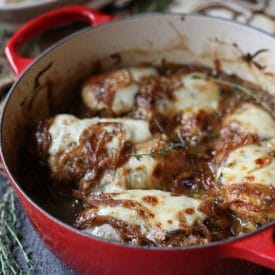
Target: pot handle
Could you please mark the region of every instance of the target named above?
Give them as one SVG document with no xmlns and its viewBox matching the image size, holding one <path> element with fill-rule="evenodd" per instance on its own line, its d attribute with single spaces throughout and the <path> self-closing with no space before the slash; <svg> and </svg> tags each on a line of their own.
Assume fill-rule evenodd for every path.
<svg viewBox="0 0 275 275">
<path fill-rule="evenodd" d="M 275 270 L 275 225 L 273 224 L 262 231 L 258 233 L 252 234 L 252 235 L 240 240 L 238 240 L 229 244 L 225 245 L 225 249 L 222 250 L 226 252 L 228 257 L 238 258 L 246 260 L 266 267 Z"/>
<path fill-rule="evenodd" d="M 5 53 L 9 63 L 17 77 L 35 58 L 28 58 L 20 56 L 18 52 L 19 48 L 25 43 L 35 36 L 49 29 L 59 25 L 68 23 L 79 20 L 86 22 L 94 26 L 106 22 L 110 21 L 115 17 L 107 15 L 95 10 L 82 6 L 71 6 L 67 7 L 64 7 L 48 12 L 37 17 L 31 20 L 20 28 L 8 41 L 5 48 Z"/>
</svg>

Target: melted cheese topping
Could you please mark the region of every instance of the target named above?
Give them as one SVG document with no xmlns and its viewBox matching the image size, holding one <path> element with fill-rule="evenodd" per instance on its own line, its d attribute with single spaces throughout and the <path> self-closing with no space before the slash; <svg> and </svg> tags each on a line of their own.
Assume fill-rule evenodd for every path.
<svg viewBox="0 0 275 275">
<path fill-rule="evenodd" d="M 147 121 L 130 119 L 118 119 L 114 118 L 106 119 L 97 118 L 87 119 L 79 119 L 72 115 L 62 114 L 64 115 L 57 115 L 49 128 L 49 132 L 51 136 L 51 144 L 49 148 L 49 155 L 52 156 L 65 151 L 70 148 L 79 144 L 80 137 L 84 130 L 89 127 L 98 123 L 110 122 L 123 124 L 122 125 L 126 132 L 126 140 L 136 143 L 145 141 L 151 138 L 151 135 L 148 122 Z M 110 143 L 107 144 L 107 149 L 111 150 L 116 148 L 118 144 L 117 140 L 113 139 Z M 112 127 L 107 126 L 105 127 L 108 131 L 112 131 Z"/>
<path fill-rule="evenodd" d="M 185 112 L 193 112 L 197 110 L 214 111 L 218 108 L 219 101 L 220 99 L 220 95 L 218 87 L 214 81 L 210 79 L 206 79 L 205 75 L 201 75 L 205 77 L 196 78 L 197 76 L 202 74 L 194 73 L 183 76 L 181 80 L 183 86 L 174 92 L 174 100 L 157 100 L 156 105 L 159 112 L 166 114 L 173 114 L 184 111 Z"/>
<path fill-rule="evenodd" d="M 185 219 L 187 225 L 191 226 L 194 222 L 196 218 L 203 219 L 206 217 L 202 212 L 197 209 L 202 200 L 195 199 L 183 195 L 177 196 L 172 195 L 171 193 L 157 190 L 128 190 L 125 192 L 121 193 L 116 196 L 116 199 L 127 199 L 138 202 L 143 205 L 155 214 L 155 215 L 152 219 L 155 224 L 159 222 L 163 225 L 163 229 L 167 231 L 175 230 L 177 226 L 180 227 L 179 222 L 179 218 L 178 214 L 184 216 L 180 216 L 180 218 Z M 155 205 L 146 201 L 144 197 L 148 196 L 154 197 L 157 199 L 158 203 Z M 193 214 L 186 214 L 178 213 L 190 208 L 194 210 Z M 170 225 L 167 221 L 171 220 L 175 222 L 175 225 Z"/>
<path fill-rule="evenodd" d="M 131 110 L 135 103 L 135 97 L 138 91 L 138 85 L 134 84 L 132 84 L 124 88 L 121 88 L 116 91 L 112 106 L 112 109 L 114 113 L 118 115 L 118 114 L 125 113 Z"/>
<path fill-rule="evenodd" d="M 115 96 L 113 101 L 112 108 L 113 112 L 118 115 L 124 113 L 128 112 L 132 109 L 135 104 L 135 97 L 138 92 L 139 87 L 137 84 L 133 83 L 126 87 L 117 89 L 115 92 Z M 156 69 L 155 68 L 147 67 L 134 67 L 129 69 L 130 74 L 134 82 L 138 82 L 142 80 L 143 78 L 147 77 L 156 76 L 158 73 Z"/>
<path fill-rule="evenodd" d="M 156 76 L 158 75 L 158 73 L 156 69 L 152 67 L 133 67 L 129 69 L 129 71 L 133 80 L 136 82 L 140 82 L 139 81 L 143 79 L 141 78 Z"/>
<path fill-rule="evenodd" d="M 241 184 L 245 183 L 252 184 L 258 184 L 275 187 L 275 158 L 271 154 L 271 149 L 265 147 L 252 144 L 238 148 L 231 152 L 223 165 L 219 168 L 218 173 L 219 182 L 223 184 Z M 273 151 L 275 148 L 273 146 Z"/>
<path fill-rule="evenodd" d="M 51 144 L 49 148 L 49 155 L 55 155 L 65 151 L 69 148 L 78 144 L 79 144 L 79 140 L 81 135 L 86 128 L 94 124 L 98 123 L 99 119 L 98 118 L 88 119 L 83 119 L 81 120 L 72 115 L 63 114 L 55 116 L 54 120 L 49 128 L 49 132 L 51 137 Z"/>
<path fill-rule="evenodd" d="M 109 170 L 104 173 L 99 183 L 92 192 L 98 193 L 103 192 L 107 193 L 111 193 L 120 192 L 127 189 L 149 189 L 156 188 L 156 181 L 153 176 L 153 173 L 159 161 L 148 156 L 143 156 L 141 160 L 137 160 L 136 158 L 132 156 L 128 160 L 123 166 L 116 169 L 116 171 Z"/>
<path fill-rule="evenodd" d="M 123 168 L 123 169 L 122 173 L 126 173 L 124 174 L 127 175 L 126 179 L 126 183 L 129 189 L 145 189 L 152 188 L 153 182 L 153 172 L 159 161 L 148 156 L 143 156 L 142 161 L 138 160 L 134 157 L 130 157 L 128 161 Z"/>
<path fill-rule="evenodd" d="M 82 95 L 83 101 L 88 108 L 93 111 L 101 111 L 107 109 L 108 109 L 107 103 L 106 105 L 103 101 L 97 99 L 96 94 L 92 92 L 89 85 L 84 85 L 84 86 L 82 89 Z"/>
<path fill-rule="evenodd" d="M 125 118 L 122 119 L 118 118 L 109 118 L 111 119 L 105 118 L 99 118 L 99 123 L 109 122 L 112 123 L 121 123 L 126 132 L 126 140 L 130 141 L 135 144 L 149 140 L 152 136 L 149 128 L 149 124 L 148 121 L 131 119 Z"/>
<path fill-rule="evenodd" d="M 198 210 L 201 200 L 191 198 L 183 195 L 177 196 L 170 194 L 172 193 L 155 190 L 128 190 L 121 193 L 113 194 L 112 198 L 116 200 L 128 200 L 139 203 L 141 205 L 153 215 L 146 216 L 139 214 L 137 210 L 119 205 L 112 206 L 104 204 L 98 208 L 97 215 L 102 216 L 108 216 L 125 222 L 131 225 L 140 225 L 141 233 L 146 235 L 147 238 L 152 240 L 164 238 L 167 232 L 181 229 L 183 224 L 191 227 L 197 219 L 201 221 L 205 218 L 205 214 Z"/>
<path fill-rule="evenodd" d="M 112 102 L 112 106 L 109 107 L 103 100 L 99 100 L 96 95 L 96 92 L 91 90 L 89 83 L 85 85 L 82 90 L 82 96 L 85 104 L 93 111 L 100 111 L 105 110 L 109 108 L 113 111 L 114 114 L 118 115 L 129 112 L 133 108 L 135 104 L 135 98 L 138 92 L 139 88 L 138 84 L 142 79 L 146 77 L 150 77 L 158 75 L 157 69 L 150 67 L 133 67 L 128 69 L 128 71 L 131 77 L 131 80 L 127 86 L 122 86 L 114 88 L 114 97 Z M 113 76 L 115 78 L 118 78 L 119 70 L 116 75 Z M 112 76 L 109 75 L 109 79 L 112 79 Z M 121 77 L 123 77 L 123 73 L 121 73 Z"/>
<path fill-rule="evenodd" d="M 265 139 L 271 138 L 275 136 L 275 123 L 273 119 L 269 113 L 265 111 L 261 108 L 257 106 L 252 104 L 247 103 L 243 104 L 241 108 L 237 109 L 234 113 L 229 115 L 224 118 L 223 126 L 230 126 L 234 128 L 243 132 L 252 133 L 258 134 L 260 138 Z"/>
</svg>

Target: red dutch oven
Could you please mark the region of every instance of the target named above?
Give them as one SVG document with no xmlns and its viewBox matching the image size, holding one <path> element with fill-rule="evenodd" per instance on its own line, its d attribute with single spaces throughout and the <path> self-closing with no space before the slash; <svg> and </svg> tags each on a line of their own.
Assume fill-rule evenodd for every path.
<svg viewBox="0 0 275 275">
<path fill-rule="evenodd" d="M 1 128 L 1 156 L 8 176 L 31 222 L 47 246 L 62 260 L 77 271 L 87 274 L 164 274 L 230 274 L 237 263 L 225 259 L 236 258 L 250 261 L 275 270 L 275 223 L 270 223 L 253 232 L 234 238 L 201 246 L 177 248 L 152 248 L 127 245 L 107 241 L 99 238 L 88 236 L 56 219 L 41 208 L 22 189 L 18 175 L 19 161 L 18 152 L 24 141 L 26 131 L 34 121 L 44 118 L 57 111 L 66 100 L 74 95 L 75 87 L 99 65 L 107 69 L 119 65 L 133 65 L 145 62 L 157 64 L 163 61 L 181 63 L 193 63 L 214 68 L 218 63 L 221 70 L 226 73 L 233 73 L 244 79 L 254 82 L 273 95 L 275 95 L 275 38 L 260 31 L 231 21 L 197 15 L 157 14 L 143 15 L 126 18 L 97 26 L 101 23 L 108 22 L 114 18 L 83 7 L 76 6 L 57 10 L 41 16 L 31 21 L 14 34 L 8 43 L 6 49 L 6 55 L 14 71 L 19 77 L 8 94 L 2 115 Z M 45 30 L 57 25 L 70 22 L 76 20 L 81 20 L 89 23 L 94 27 L 85 29 L 61 41 L 49 49 L 35 60 L 22 57 L 18 54 L 19 48 L 32 37 Z M 224 269 L 217 269 L 218 263 L 224 263 Z M 260 49 L 268 49 L 258 54 Z"/>
</svg>

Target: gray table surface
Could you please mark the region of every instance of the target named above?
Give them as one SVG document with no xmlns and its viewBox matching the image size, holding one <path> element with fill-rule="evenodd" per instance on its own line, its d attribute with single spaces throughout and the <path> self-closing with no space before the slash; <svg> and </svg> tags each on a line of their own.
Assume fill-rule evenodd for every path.
<svg viewBox="0 0 275 275">
<path fill-rule="evenodd" d="M 16 199 L 16 203 L 19 231 L 20 229 L 21 240 L 23 244 L 26 248 L 27 252 L 31 252 L 31 258 L 34 267 L 33 274 L 37 275 L 41 275 L 52 274 L 59 275 L 64 274 L 69 275 L 73 275 L 77 274 L 63 263 L 54 255 L 47 248 L 40 239 L 38 235 L 34 230 L 27 217 L 26 216 L 24 211 L 18 201 Z M 0 177 L 0 199 L 3 192 L 9 183 L 7 181 L 1 174 Z M 18 252 L 17 258 L 18 262 L 22 264 L 22 261 Z"/>
</svg>

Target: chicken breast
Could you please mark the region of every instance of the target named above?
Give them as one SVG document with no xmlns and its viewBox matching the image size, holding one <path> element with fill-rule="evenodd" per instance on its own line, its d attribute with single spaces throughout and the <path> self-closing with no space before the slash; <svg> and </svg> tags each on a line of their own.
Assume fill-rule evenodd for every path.
<svg viewBox="0 0 275 275">
<path fill-rule="evenodd" d="M 184 150 L 177 150 L 169 141 L 166 135 L 162 134 L 158 134 L 154 136 L 150 133 L 148 122 L 142 120 L 124 119 L 105 119 L 101 118 L 85 119 L 79 119 L 71 115 L 59 115 L 50 120 L 47 128 L 39 128 L 36 133 L 36 137 L 49 137 L 36 140 L 37 146 L 47 163 L 51 172 L 52 179 L 58 182 L 69 183 L 75 183 L 81 193 L 98 192 L 118 192 L 128 189 L 169 189 L 177 179 L 185 173 L 190 173 L 191 169 L 187 156 Z"/>
<path fill-rule="evenodd" d="M 154 244 L 160 246 L 174 246 L 207 243 L 210 239 L 210 235 L 207 228 L 202 222 L 207 216 L 199 210 L 200 200 L 181 195 L 177 195 L 167 192 L 156 190 L 128 190 L 120 193 L 112 194 L 102 194 L 89 196 L 86 201 L 88 208 L 80 214 L 76 222 L 77 227 L 96 236 L 104 236 L 112 239 L 134 244 Z"/>
<path fill-rule="evenodd" d="M 93 76 L 87 80 L 83 86 L 82 91 L 82 97 L 84 103 L 92 113 L 103 112 L 106 114 L 119 115 L 127 113 L 132 110 L 136 103 L 136 99 L 135 99 L 140 87 L 140 81 L 144 78 L 153 77 L 158 75 L 157 69 L 150 67 L 131 67 L 133 68 L 116 70 L 108 73 L 97 76 Z"/>
<path fill-rule="evenodd" d="M 275 125 L 274 121 L 269 113 L 261 108 L 253 104 L 245 103 L 232 114 L 227 115 L 223 121 L 223 127 L 220 139 L 216 145 L 216 154 L 214 159 L 216 166 L 216 175 L 217 185 L 220 189 L 220 192 L 225 204 L 228 204 L 230 209 L 239 217 L 253 222 L 259 224 L 263 224 L 268 222 L 275 218 L 275 185 L 274 181 L 275 175 L 275 144 L 274 140 L 275 132 Z"/>
</svg>

